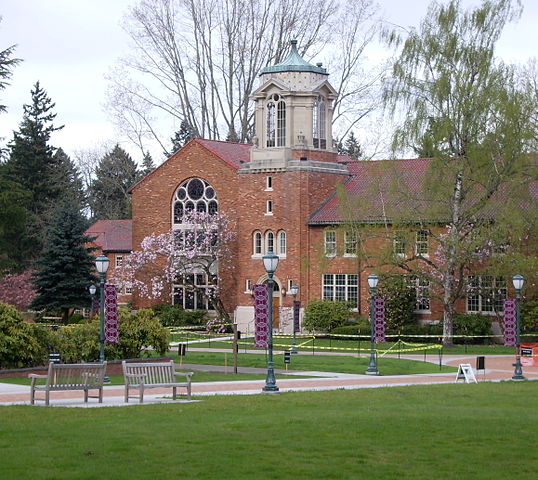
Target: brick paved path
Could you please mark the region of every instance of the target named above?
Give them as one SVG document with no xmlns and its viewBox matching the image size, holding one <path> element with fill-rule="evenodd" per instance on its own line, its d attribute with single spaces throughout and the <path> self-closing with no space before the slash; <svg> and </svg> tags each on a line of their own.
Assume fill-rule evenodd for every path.
<svg viewBox="0 0 538 480">
<path fill-rule="evenodd" d="M 310 373 L 318 376 L 307 378 L 294 378 L 279 376 L 279 370 L 276 371 L 277 384 L 281 392 L 318 390 L 371 388 L 404 385 L 455 383 L 455 373 L 423 374 L 396 376 L 371 376 L 360 374 L 355 375 L 317 372 Z M 100 405 L 90 398 L 89 404 L 83 404 L 83 392 L 51 392 L 51 404 L 57 406 L 73 406 L 90 408 L 100 406 L 126 405 L 123 401 L 124 388 L 120 386 L 106 386 L 104 396 L 104 403 Z M 215 382 L 193 383 L 193 396 L 223 394 L 259 394 L 265 384 L 265 380 L 247 381 L 232 381 L 226 382 Z M 514 356 L 486 356 L 485 361 L 486 370 L 475 373 L 478 382 L 510 380 L 514 371 Z M 29 404 L 29 387 L 0 383 L 0 405 L 21 404 Z M 144 397 L 144 403 L 171 403 L 171 389 L 151 389 Z M 446 356 L 442 359 L 444 364 L 455 366 L 468 363 L 474 368 L 476 363 L 476 356 Z M 523 375 L 530 380 L 538 380 L 538 358 L 537 365 L 523 364 Z M 240 369 L 240 371 L 253 371 L 264 372 L 264 369 Z M 405 358 L 422 360 L 422 356 L 406 356 Z M 309 375 L 310 372 L 297 372 L 298 375 Z M 130 405 L 138 404 L 137 400 L 131 400 Z M 209 369 L 212 367 L 205 366 L 200 368 Z M 188 370 L 190 365 L 183 365 Z M 527 359 L 523 359 L 525 364 Z"/>
</svg>

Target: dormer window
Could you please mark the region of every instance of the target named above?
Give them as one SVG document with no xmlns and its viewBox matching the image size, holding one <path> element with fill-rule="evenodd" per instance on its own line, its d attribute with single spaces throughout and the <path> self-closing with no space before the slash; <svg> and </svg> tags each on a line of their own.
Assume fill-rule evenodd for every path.
<svg viewBox="0 0 538 480">
<path fill-rule="evenodd" d="M 278 94 L 273 94 L 270 100 L 267 104 L 267 141 L 266 143 L 267 147 L 280 147 L 285 146 L 286 128 L 286 105 L 285 103 Z"/>
<path fill-rule="evenodd" d="M 313 137 L 313 144 L 314 148 L 327 149 L 326 134 L 326 104 L 322 96 L 318 96 L 313 105 L 313 123 L 312 127 Z"/>
</svg>

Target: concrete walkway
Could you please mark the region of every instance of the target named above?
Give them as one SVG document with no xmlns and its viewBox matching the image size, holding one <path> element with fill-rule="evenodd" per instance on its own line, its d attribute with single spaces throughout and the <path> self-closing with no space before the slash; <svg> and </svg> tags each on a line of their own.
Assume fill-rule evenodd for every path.
<svg viewBox="0 0 538 480">
<path fill-rule="evenodd" d="M 283 376 L 284 370 L 275 370 L 276 379 L 280 392 L 372 388 L 429 384 L 455 383 L 456 373 L 421 374 L 392 376 L 371 376 L 363 374 L 343 374 L 328 372 L 289 371 Z M 104 391 L 104 401 L 101 405 L 93 398 L 85 405 L 82 392 L 51 392 L 51 406 L 59 406 L 89 408 L 105 406 L 116 406 L 139 405 L 138 400 L 132 400 L 126 404 L 123 397 L 124 390 L 123 386 L 105 386 Z M 266 380 L 233 381 L 233 374 L 230 372 L 230 381 L 192 383 L 193 402 L 207 395 L 230 395 L 261 394 Z M 487 381 L 503 381 L 510 380 L 514 372 L 514 356 L 487 356 L 485 360 L 486 371 L 475 372 L 476 379 L 480 382 Z M 0 382 L 0 405 L 29 405 L 30 386 L 13 385 Z M 144 396 L 144 404 L 188 402 L 186 400 L 171 400 L 171 389 L 150 389 Z M 462 364 L 470 364 L 474 369 L 476 362 L 476 356 L 447 356 L 443 356 L 443 364 L 455 366 Z M 530 365 L 531 359 L 523 359 L 523 374 L 529 380 L 538 380 L 538 358 L 535 365 Z M 182 369 L 197 371 L 223 371 L 225 367 L 217 366 L 183 364 Z M 265 369 L 239 367 L 238 373 L 266 373 Z M 422 361 L 422 356 L 407 355 L 401 357 Z M 311 378 L 293 378 L 293 375 L 306 376 Z M 45 402 L 39 402 L 35 405 L 43 406 Z M 227 372 L 232 371 L 229 366 Z"/>
</svg>

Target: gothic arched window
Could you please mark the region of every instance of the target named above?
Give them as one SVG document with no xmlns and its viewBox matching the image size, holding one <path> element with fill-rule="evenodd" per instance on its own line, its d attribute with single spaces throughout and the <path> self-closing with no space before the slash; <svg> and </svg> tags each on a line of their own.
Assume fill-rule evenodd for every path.
<svg viewBox="0 0 538 480">
<path fill-rule="evenodd" d="M 195 210 L 199 212 L 214 214 L 218 211 L 218 204 L 216 192 L 212 186 L 204 180 L 197 178 L 192 178 L 182 183 L 175 193 L 173 203 L 173 224 L 178 225 L 183 224 L 183 217 L 186 212 Z"/>
</svg>

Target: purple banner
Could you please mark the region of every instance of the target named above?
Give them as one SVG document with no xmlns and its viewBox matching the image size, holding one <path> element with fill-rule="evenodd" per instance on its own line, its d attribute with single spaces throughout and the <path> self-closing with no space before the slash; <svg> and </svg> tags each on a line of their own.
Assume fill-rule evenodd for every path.
<svg viewBox="0 0 538 480">
<path fill-rule="evenodd" d="M 110 284 L 105 284 L 104 296 L 105 318 L 105 343 L 118 343 L 119 339 L 118 320 L 117 293 L 117 289 L 116 285 Z"/>
<path fill-rule="evenodd" d="M 254 298 L 255 320 L 255 347 L 268 348 L 269 333 L 268 310 L 268 287 L 264 284 L 255 284 L 252 289 Z"/>
<path fill-rule="evenodd" d="M 516 346 L 517 342 L 516 323 L 516 301 L 513 299 L 505 299 L 503 308 L 504 308 L 503 328 L 504 330 L 504 346 Z"/>
<path fill-rule="evenodd" d="M 374 322 L 375 342 L 385 342 L 385 299 L 381 297 L 374 297 Z"/>
<path fill-rule="evenodd" d="M 301 303 L 298 299 L 293 302 L 293 329 L 294 333 L 296 333 L 300 331 L 300 307 Z"/>
</svg>

